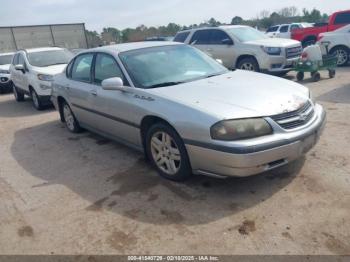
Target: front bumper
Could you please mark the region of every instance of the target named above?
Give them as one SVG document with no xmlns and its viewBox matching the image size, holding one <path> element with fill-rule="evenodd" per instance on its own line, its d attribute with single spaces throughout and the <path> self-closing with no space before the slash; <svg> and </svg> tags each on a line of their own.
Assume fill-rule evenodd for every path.
<svg viewBox="0 0 350 262">
<path fill-rule="evenodd" d="M 276 140 L 272 141 L 267 144 L 258 144 L 253 147 L 239 150 L 229 147 L 223 148 L 212 146 L 209 147 L 194 143 L 185 143 L 192 167 L 194 173 L 215 176 L 230 176 L 243 177 L 258 174 L 276 168 L 289 163 L 305 155 L 317 142 L 325 125 L 326 119 L 326 114 L 322 107 L 318 106 L 315 119 L 308 127 L 300 131 L 287 133 L 283 140 L 280 135 L 276 135 Z"/>
<path fill-rule="evenodd" d="M 286 57 L 280 56 L 275 57 L 271 56 L 269 59 L 267 66 L 267 68 L 262 70 L 268 73 L 275 73 L 288 72 L 292 70 L 294 63 L 298 61 L 299 59 L 299 57 L 288 59 Z"/>
</svg>

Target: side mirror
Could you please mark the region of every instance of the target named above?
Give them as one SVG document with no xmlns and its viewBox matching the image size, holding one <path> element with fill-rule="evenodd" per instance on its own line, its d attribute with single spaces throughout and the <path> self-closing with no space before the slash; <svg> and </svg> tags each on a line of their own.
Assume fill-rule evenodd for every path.
<svg viewBox="0 0 350 262">
<path fill-rule="evenodd" d="M 231 46 L 232 45 L 234 44 L 232 40 L 227 38 L 228 39 L 223 39 L 222 42 L 222 44 Z"/>
<path fill-rule="evenodd" d="M 18 65 L 15 65 L 15 69 L 19 71 L 22 71 L 24 74 L 25 70 L 24 65 L 20 64 L 16 64 Z"/>
<path fill-rule="evenodd" d="M 123 80 L 119 77 L 113 77 L 115 78 L 111 78 L 103 80 L 101 84 L 103 89 L 106 90 L 110 90 L 125 91 L 125 86 L 124 88 Z"/>
</svg>

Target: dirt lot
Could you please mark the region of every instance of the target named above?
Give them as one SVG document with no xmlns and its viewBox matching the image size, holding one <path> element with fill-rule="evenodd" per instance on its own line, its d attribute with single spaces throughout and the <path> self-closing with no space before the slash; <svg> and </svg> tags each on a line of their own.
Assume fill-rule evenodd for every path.
<svg viewBox="0 0 350 262">
<path fill-rule="evenodd" d="M 11 95 L 0 95 L 0 254 L 207 254 L 350 254 L 350 67 L 340 69 L 336 79 L 330 80 L 326 78 L 318 83 L 305 82 L 312 90 L 320 103 L 324 105 L 328 113 L 328 121 L 322 137 L 317 146 L 303 159 L 287 167 L 253 177 L 241 179 L 234 178 L 223 180 L 204 177 L 195 177 L 184 184 L 172 183 L 159 178 L 144 161 L 142 155 L 118 144 L 87 132 L 77 135 L 70 134 L 58 120 L 58 113 L 50 109 L 39 113 L 33 109 L 29 100 L 23 103 L 16 103 Z"/>
</svg>

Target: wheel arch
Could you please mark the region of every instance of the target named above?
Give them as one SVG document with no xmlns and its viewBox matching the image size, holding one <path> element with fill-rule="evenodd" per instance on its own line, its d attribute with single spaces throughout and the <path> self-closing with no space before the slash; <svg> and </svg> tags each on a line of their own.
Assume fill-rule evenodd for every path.
<svg viewBox="0 0 350 262">
<path fill-rule="evenodd" d="M 60 96 L 58 96 L 57 99 L 58 110 L 59 112 L 61 122 L 65 122 L 63 111 L 63 104 L 64 102 L 68 103 L 67 102 L 64 97 Z"/>
<path fill-rule="evenodd" d="M 254 55 L 248 54 L 244 54 L 242 55 L 241 55 L 237 58 L 235 66 L 235 68 L 238 68 L 239 63 L 244 59 L 249 58 L 253 58 L 255 60 L 259 67 L 260 69 L 260 65 L 257 59 Z"/>
<path fill-rule="evenodd" d="M 349 53 L 350 51 L 350 47 L 347 46 L 342 44 L 339 44 L 334 46 L 328 51 L 331 52 L 335 49 L 338 48 L 343 48 L 347 50 Z"/>
<path fill-rule="evenodd" d="M 145 154 L 146 158 L 147 157 L 146 148 L 146 137 L 148 129 L 155 124 L 160 123 L 162 123 L 169 126 L 181 137 L 175 127 L 168 121 L 161 117 L 154 115 L 146 115 L 141 121 L 140 128 L 140 132 L 142 144 Z"/>
</svg>

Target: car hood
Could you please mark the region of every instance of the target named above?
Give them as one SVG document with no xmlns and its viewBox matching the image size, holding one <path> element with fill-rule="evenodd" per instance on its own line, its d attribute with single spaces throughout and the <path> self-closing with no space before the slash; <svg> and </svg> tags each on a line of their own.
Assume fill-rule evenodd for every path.
<svg viewBox="0 0 350 262">
<path fill-rule="evenodd" d="M 291 81 L 272 76 L 240 70 L 214 77 L 172 86 L 146 90 L 151 94 L 171 100 L 199 110 L 221 119 L 226 119 L 269 116 L 279 114 L 285 112 L 293 111 L 299 108 L 308 100 L 309 94 L 309 90 L 305 87 Z"/>
<path fill-rule="evenodd" d="M 35 67 L 35 71 L 42 74 L 55 75 L 61 73 L 62 73 L 66 66 L 66 64 L 60 64 L 58 65 L 54 65 L 46 67 Z"/>
<path fill-rule="evenodd" d="M 286 47 L 295 46 L 299 46 L 301 45 L 299 41 L 289 39 L 279 38 L 266 38 L 262 39 L 259 39 L 259 40 L 244 42 L 247 44 L 263 46 L 270 47 Z"/>
<path fill-rule="evenodd" d="M 10 66 L 10 64 L 5 64 L 7 65 L 0 65 L 0 69 L 3 70 L 9 70 Z"/>
</svg>

